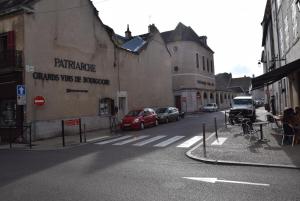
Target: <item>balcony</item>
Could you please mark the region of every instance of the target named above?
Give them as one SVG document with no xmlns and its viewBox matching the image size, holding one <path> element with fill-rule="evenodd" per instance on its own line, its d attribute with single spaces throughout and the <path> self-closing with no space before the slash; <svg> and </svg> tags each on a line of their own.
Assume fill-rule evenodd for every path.
<svg viewBox="0 0 300 201">
<path fill-rule="evenodd" d="M 1 51 L 0 54 L 0 72 L 5 72 L 9 71 L 10 72 L 16 70 L 20 68 L 22 68 L 22 51 L 14 50 L 7 50 L 5 51 Z"/>
</svg>

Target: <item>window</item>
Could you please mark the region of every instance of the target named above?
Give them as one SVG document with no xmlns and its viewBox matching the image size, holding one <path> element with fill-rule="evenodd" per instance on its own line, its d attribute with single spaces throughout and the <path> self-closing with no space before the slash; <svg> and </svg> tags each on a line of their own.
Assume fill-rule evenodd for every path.
<svg viewBox="0 0 300 201">
<path fill-rule="evenodd" d="M 179 69 L 178 66 L 175 66 L 174 69 L 175 72 L 178 72 Z"/>
<path fill-rule="evenodd" d="M 199 68 L 199 55 L 200 54 L 196 53 L 196 67 Z"/>
<path fill-rule="evenodd" d="M 299 0 L 297 1 L 298 0 L 294 0 L 294 2 L 292 4 L 292 24 L 293 34 L 294 42 L 297 38 L 298 36 L 297 25 L 298 27 L 297 22 L 297 12 L 296 3 L 298 3 L 299 7 L 300 5 Z M 298 8 L 300 9 L 300 7 Z"/>
<path fill-rule="evenodd" d="M 207 71 L 209 72 L 210 69 L 209 64 L 209 59 L 207 57 Z"/>
<path fill-rule="evenodd" d="M 286 52 L 289 48 L 289 32 L 288 21 L 288 17 L 286 16 L 284 21 L 285 27 L 285 46 L 286 44 L 285 48 L 286 46 Z"/>
<path fill-rule="evenodd" d="M 284 55 L 284 46 L 283 35 L 283 31 L 281 26 L 279 33 L 280 41 L 280 47 L 281 55 Z"/>
<path fill-rule="evenodd" d="M 205 71 L 205 58 L 206 57 L 202 56 L 203 66 L 203 71 Z"/>
<path fill-rule="evenodd" d="M 100 98 L 99 107 L 99 115 L 101 116 L 112 115 L 113 110 L 114 106 L 114 100 L 110 98 L 102 98 L 101 100 Z"/>
<path fill-rule="evenodd" d="M 214 73 L 214 71 L 213 60 L 211 60 L 211 72 Z"/>
</svg>

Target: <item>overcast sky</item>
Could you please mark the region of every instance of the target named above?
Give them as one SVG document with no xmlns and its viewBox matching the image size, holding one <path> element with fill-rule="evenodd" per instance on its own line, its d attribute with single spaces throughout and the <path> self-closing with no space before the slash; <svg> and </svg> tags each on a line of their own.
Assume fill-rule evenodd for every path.
<svg viewBox="0 0 300 201">
<path fill-rule="evenodd" d="M 266 0 L 192 0 L 97 0 L 93 0 L 95 6 L 99 12 L 99 16 L 103 23 L 113 28 L 116 33 L 124 36 L 127 25 L 129 24 L 132 35 L 137 35 L 147 33 L 148 29 L 148 25 L 154 23 L 160 32 L 173 30 L 179 22 L 191 27 L 199 36 L 206 35 L 208 38 L 208 44 L 214 51 L 215 73 L 231 72 L 234 77 L 258 75 L 263 74 L 263 69 L 258 64 L 261 54 L 262 29 L 260 24 L 263 18 L 264 11 Z"/>
</svg>

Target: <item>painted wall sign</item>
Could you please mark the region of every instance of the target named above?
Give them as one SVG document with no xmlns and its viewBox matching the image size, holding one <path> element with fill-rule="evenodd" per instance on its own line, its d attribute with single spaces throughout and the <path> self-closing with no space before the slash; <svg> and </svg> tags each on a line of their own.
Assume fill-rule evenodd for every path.
<svg viewBox="0 0 300 201">
<path fill-rule="evenodd" d="M 33 79 L 38 80 L 57 81 L 71 82 L 84 83 L 94 84 L 101 85 L 109 85 L 110 83 L 110 81 L 106 79 L 101 79 L 89 77 L 81 76 L 75 76 L 65 75 L 53 74 L 47 73 L 35 72 L 31 75 L 33 75 Z"/>
<path fill-rule="evenodd" d="M 60 68 L 64 68 L 78 70 L 94 72 L 96 72 L 96 65 L 94 64 L 89 64 L 72 60 L 58 58 L 54 58 L 54 66 Z"/>
</svg>

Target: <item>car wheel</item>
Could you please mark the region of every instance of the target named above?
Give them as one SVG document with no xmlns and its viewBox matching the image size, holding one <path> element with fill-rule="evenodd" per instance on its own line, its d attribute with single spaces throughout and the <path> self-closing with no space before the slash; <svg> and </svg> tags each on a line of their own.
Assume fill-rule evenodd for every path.
<svg viewBox="0 0 300 201">
<path fill-rule="evenodd" d="M 144 123 L 142 121 L 140 124 L 140 129 L 143 130 L 144 128 Z"/>
<path fill-rule="evenodd" d="M 155 126 L 158 126 L 159 123 L 157 119 L 155 121 Z"/>
</svg>

